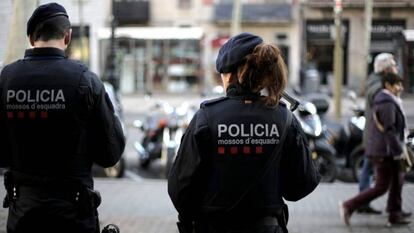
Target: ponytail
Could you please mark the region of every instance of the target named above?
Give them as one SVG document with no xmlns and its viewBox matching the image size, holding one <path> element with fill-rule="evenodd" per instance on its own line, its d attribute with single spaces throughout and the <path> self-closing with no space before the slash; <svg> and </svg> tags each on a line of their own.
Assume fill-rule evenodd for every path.
<svg viewBox="0 0 414 233">
<path fill-rule="evenodd" d="M 287 85 L 287 68 L 280 51 L 276 46 L 270 44 L 262 43 L 255 47 L 253 53 L 246 56 L 246 62 L 238 68 L 237 74 L 238 80 L 237 80 L 242 89 L 250 91 L 254 93 L 260 92 L 263 88 L 267 90 L 268 94 L 265 98 L 266 105 L 271 106 L 276 106 L 281 98 L 283 92 Z"/>
</svg>

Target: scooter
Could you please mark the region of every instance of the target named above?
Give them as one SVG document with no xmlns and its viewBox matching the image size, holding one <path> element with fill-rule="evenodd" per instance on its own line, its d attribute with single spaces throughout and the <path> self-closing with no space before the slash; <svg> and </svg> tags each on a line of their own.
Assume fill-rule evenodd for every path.
<svg viewBox="0 0 414 233">
<path fill-rule="evenodd" d="M 138 120 L 134 121 L 133 125 L 144 133 L 143 140 L 134 142 L 134 147 L 138 154 L 140 167 L 146 170 L 152 162 L 159 159 L 161 163 L 165 168 L 165 176 L 167 177 L 170 170 L 175 159 L 176 154 L 180 144 L 181 138 L 190 121 L 195 113 L 195 107 L 191 106 L 185 102 L 178 107 L 174 107 L 165 102 L 158 102 L 153 108 L 161 111 L 156 112 L 146 118 L 145 123 Z"/>
<path fill-rule="evenodd" d="M 307 137 L 312 154 L 312 158 L 322 177 L 321 182 L 331 182 L 335 181 L 337 172 L 335 158 L 336 151 L 331 144 L 328 143 L 324 135 L 327 130 L 322 127 L 322 123 L 315 106 L 312 102 L 307 101 L 303 101 L 299 106 L 296 116 L 301 125 L 304 132 Z"/>
<path fill-rule="evenodd" d="M 356 93 L 350 92 L 348 96 L 354 104 L 352 108 L 353 116 L 349 119 L 345 125 L 338 123 L 326 123 L 326 133 L 324 134 L 326 141 L 334 147 L 336 151 L 336 163 L 338 168 L 352 173 L 352 179 L 357 182 L 360 175 L 364 157 L 363 134 L 366 120 L 364 114 L 364 109 L 356 103 Z"/>
<path fill-rule="evenodd" d="M 348 98 L 352 101 L 353 105 L 352 108 L 353 116 L 344 124 L 329 120 L 330 119 L 324 117 L 324 113 L 326 113 L 329 107 L 329 102 L 326 100 L 327 96 L 320 94 L 315 94 L 308 97 L 307 100 L 313 102 L 317 107 L 317 113 L 322 116 L 323 132 L 323 140 L 332 147 L 335 149 L 335 162 L 337 167 L 337 171 L 342 176 L 346 173 L 345 177 L 350 177 L 353 181 L 357 181 L 361 171 L 364 153 L 364 148 L 362 144 L 363 132 L 365 125 L 364 109 L 357 102 L 357 97 L 355 92 L 350 91 L 348 94 Z"/>
</svg>

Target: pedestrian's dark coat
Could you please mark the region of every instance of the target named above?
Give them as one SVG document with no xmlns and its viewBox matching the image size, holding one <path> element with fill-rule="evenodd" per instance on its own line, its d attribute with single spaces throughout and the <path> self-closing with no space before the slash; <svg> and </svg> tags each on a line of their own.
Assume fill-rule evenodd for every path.
<svg viewBox="0 0 414 233">
<path fill-rule="evenodd" d="M 366 120 L 365 126 L 366 126 L 364 131 L 363 134 L 363 142 L 365 146 L 368 139 L 368 126 L 370 123 L 371 118 L 370 117 L 372 114 L 372 107 L 374 100 L 375 95 L 382 89 L 381 79 L 381 75 L 379 74 L 373 73 L 371 74 L 370 74 L 368 79 L 366 83 L 365 102 L 365 111 L 364 115 Z"/>
<path fill-rule="evenodd" d="M 370 118 L 370 123 L 368 126 L 368 142 L 366 150 L 366 155 L 374 157 L 393 157 L 400 156 L 402 152 L 402 147 L 404 139 L 404 131 L 406 124 L 403 112 L 400 106 L 390 94 L 382 90 L 375 96 L 372 111 Z M 385 133 L 380 132 L 373 119 L 373 114 L 375 113 L 379 121 L 385 127 Z"/>
</svg>

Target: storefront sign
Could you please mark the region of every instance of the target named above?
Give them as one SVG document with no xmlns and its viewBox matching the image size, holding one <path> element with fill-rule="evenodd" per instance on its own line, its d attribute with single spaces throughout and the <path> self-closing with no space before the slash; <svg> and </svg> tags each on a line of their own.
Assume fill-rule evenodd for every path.
<svg viewBox="0 0 414 233">
<path fill-rule="evenodd" d="M 390 39 L 397 38 L 397 36 L 401 34 L 402 31 L 405 30 L 406 26 L 405 20 L 373 20 L 372 24 L 371 37 L 373 40 L 378 39 Z"/>
<path fill-rule="evenodd" d="M 332 29 L 334 26 L 334 21 L 332 20 L 308 20 L 306 23 L 306 31 L 307 35 L 306 35 L 308 40 L 324 39 L 328 40 L 332 40 L 332 36 L 331 33 Z M 342 33 L 345 38 L 347 38 L 349 23 L 347 20 L 343 20 L 342 23 Z"/>
</svg>

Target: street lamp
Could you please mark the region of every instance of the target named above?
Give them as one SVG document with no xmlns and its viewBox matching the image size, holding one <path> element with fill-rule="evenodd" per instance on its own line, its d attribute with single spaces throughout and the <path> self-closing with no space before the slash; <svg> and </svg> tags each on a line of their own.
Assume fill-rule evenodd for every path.
<svg viewBox="0 0 414 233">
<path fill-rule="evenodd" d="M 342 0 L 335 0 L 334 12 L 335 16 L 335 36 L 334 59 L 334 64 L 335 86 L 334 94 L 335 110 L 335 115 L 338 120 L 341 118 L 341 94 L 342 90 L 343 70 L 343 54 L 341 26 L 342 26 L 341 18 L 342 6 Z"/>
</svg>

